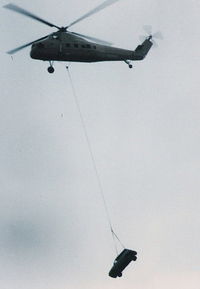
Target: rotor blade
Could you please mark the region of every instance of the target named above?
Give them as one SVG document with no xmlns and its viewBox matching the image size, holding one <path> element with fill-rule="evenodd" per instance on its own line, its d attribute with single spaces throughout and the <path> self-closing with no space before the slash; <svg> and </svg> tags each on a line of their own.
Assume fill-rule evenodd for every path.
<svg viewBox="0 0 200 289">
<path fill-rule="evenodd" d="M 151 36 L 154 38 L 162 40 L 163 38 L 163 36 L 161 32 L 159 31 L 155 33 Z"/>
<path fill-rule="evenodd" d="M 153 34 L 152 33 L 152 26 L 150 25 L 144 25 L 143 28 L 145 32 L 149 35 Z"/>
<path fill-rule="evenodd" d="M 16 5 L 11 3 L 10 3 L 4 6 L 3 7 L 7 9 L 11 10 L 20 14 L 22 14 L 26 16 L 36 20 L 51 27 L 55 27 L 59 29 L 61 28 L 57 26 L 39 17 Z"/>
<path fill-rule="evenodd" d="M 11 55 L 29 46 L 36 42 L 40 41 L 48 37 L 49 35 L 46 36 L 41 38 L 26 44 L 11 50 L 7 52 L 7 53 Z"/>
<path fill-rule="evenodd" d="M 70 33 L 78 36 L 82 38 L 85 38 L 100 44 L 107 45 L 111 46 L 113 44 L 111 43 L 100 39 L 85 35 L 73 32 L 68 32 Z"/>
<path fill-rule="evenodd" d="M 152 44 L 153 42 L 153 47 L 156 48 L 158 48 L 158 43 L 153 39 L 151 39 Z"/>
<path fill-rule="evenodd" d="M 70 27 L 75 24 L 92 15 L 109 6 L 113 4 L 118 1 L 120 0 L 107 0 L 102 3 L 103 4 L 98 5 L 98 6 L 87 13 L 85 14 L 81 17 L 76 20 L 67 26 L 66 28 Z"/>
</svg>

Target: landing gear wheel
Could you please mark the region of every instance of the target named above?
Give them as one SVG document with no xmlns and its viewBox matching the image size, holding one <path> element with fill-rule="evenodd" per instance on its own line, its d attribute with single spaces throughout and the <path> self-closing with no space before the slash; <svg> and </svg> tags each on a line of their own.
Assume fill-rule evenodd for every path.
<svg viewBox="0 0 200 289">
<path fill-rule="evenodd" d="M 133 65 L 132 65 L 130 60 L 124 60 L 124 62 L 128 65 L 130 69 L 133 68 Z"/>
<path fill-rule="evenodd" d="M 47 70 L 48 70 L 49 73 L 54 73 L 54 68 L 51 66 L 49 66 Z"/>
</svg>

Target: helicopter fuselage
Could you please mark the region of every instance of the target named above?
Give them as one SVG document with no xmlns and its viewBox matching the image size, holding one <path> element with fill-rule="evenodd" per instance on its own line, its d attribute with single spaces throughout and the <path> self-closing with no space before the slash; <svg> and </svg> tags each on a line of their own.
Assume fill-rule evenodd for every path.
<svg viewBox="0 0 200 289">
<path fill-rule="evenodd" d="M 118 1 L 119 0 L 104 0 L 104 2 L 67 25 L 61 27 L 50 22 L 12 3 L 7 4 L 3 7 L 22 15 L 35 20 L 48 26 L 56 28 L 57 32 L 52 33 L 8 51 L 7 53 L 11 55 L 31 45 L 31 50 L 30 54 L 31 58 L 45 61 L 49 61 L 50 65 L 47 69 L 49 73 L 54 73 L 53 61 L 93 62 L 106 61 L 124 61 L 131 69 L 133 66 L 130 61 L 142 60 L 145 58 L 153 44 L 153 37 L 159 38 L 159 32 L 152 34 L 150 25 L 145 27 L 144 28 L 148 35 L 141 44 L 138 45 L 134 51 L 132 50 L 123 49 L 109 46 L 109 42 L 75 32 L 68 31 L 69 28 L 105 8 Z"/>
<path fill-rule="evenodd" d="M 40 60 L 53 61 L 62 61 L 85 62 L 112 61 L 135 60 L 141 60 L 144 58 L 141 54 L 134 51 L 118 48 L 113 47 L 106 45 L 99 44 L 92 42 L 90 42 L 82 38 L 72 34 L 64 32 L 59 31 L 50 35 L 44 40 L 33 43 L 30 54 L 31 58 Z"/>
</svg>

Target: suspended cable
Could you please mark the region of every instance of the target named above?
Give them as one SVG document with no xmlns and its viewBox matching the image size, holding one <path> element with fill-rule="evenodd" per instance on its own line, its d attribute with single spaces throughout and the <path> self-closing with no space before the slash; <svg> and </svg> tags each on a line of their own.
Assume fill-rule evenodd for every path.
<svg viewBox="0 0 200 289">
<path fill-rule="evenodd" d="M 75 101 L 79 114 L 81 122 L 86 140 L 91 158 L 93 166 L 97 180 L 99 188 L 99 190 L 103 203 L 105 211 L 109 225 L 113 240 L 116 252 L 118 254 L 117 246 L 116 244 L 116 240 L 114 239 L 117 239 L 120 244 L 124 249 L 125 247 L 120 240 L 114 231 L 113 228 L 109 212 L 107 204 L 105 198 L 103 188 L 99 174 L 96 163 L 92 148 L 87 130 L 83 116 L 78 99 L 76 92 L 68 66 L 66 67 L 68 74 L 68 75 L 72 90 Z"/>
</svg>

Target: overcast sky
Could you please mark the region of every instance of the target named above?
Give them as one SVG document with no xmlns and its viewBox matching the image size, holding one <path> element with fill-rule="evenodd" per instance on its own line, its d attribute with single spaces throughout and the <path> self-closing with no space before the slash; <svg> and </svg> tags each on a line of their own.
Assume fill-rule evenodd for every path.
<svg viewBox="0 0 200 289">
<path fill-rule="evenodd" d="M 31 59 L 28 48 L 16 53 L 13 58 L 4 52 L 55 31 L 49 27 L 2 8 L 0 9 L 1 39 L 0 64 L 1 94 L 0 103 L 0 288 L 5 289 L 155 289 L 197 289 L 200 285 L 200 149 L 200 102 L 199 98 L 200 86 L 199 76 L 200 58 L 199 46 L 200 4 L 199 0 L 176 0 L 172 1 L 146 0 L 122 0 L 108 8 L 72 27 L 71 30 L 113 42 L 118 47 L 133 49 L 140 43 L 139 36 L 144 33 L 142 27 L 147 24 L 162 32 L 164 39 L 158 42 L 159 47 L 151 50 L 143 62 L 135 62 L 132 71 L 124 62 L 87 64 L 75 63 L 70 64 L 70 70 L 92 147 L 112 222 L 116 232 L 125 246 L 138 251 L 138 259 L 125 270 L 122 278 L 113 279 L 107 276 L 116 254 L 83 130 L 64 63 L 55 63 L 55 73 L 51 75 L 47 72 L 48 63 Z M 14 3 L 60 26 L 65 26 L 100 3 L 100 0 L 84 0 L 34 1 L 16 0 Z M 1 1 L 2 7 L 10 1 Z"/>
</svg>

